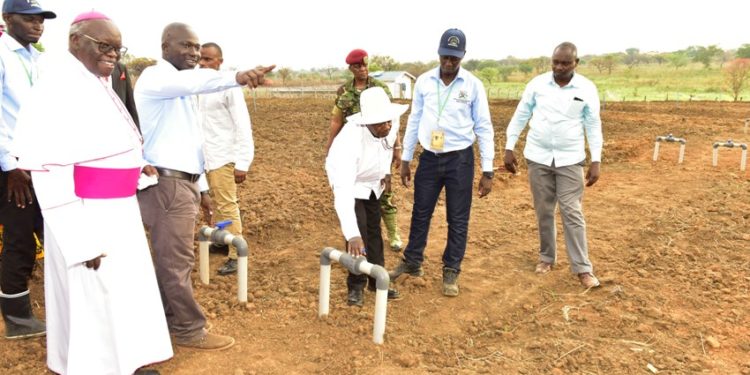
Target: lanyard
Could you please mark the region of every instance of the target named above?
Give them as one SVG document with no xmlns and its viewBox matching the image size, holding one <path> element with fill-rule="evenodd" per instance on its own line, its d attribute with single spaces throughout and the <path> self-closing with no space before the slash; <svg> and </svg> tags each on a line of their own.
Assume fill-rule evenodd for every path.
<svg viewBox="0 0 750 375">
<path fill-rule="evenodd" d="M 33 80 L 32 71 L 30 71 L 23 59 L 22 60 L 20 53 L 16 52 L 16 56 L 23 67 L 29 82 L 29 86 L 33 86 Z M 32 69 L 33 71 L 33 66 Z"/>
<path fill-rule="evenodd" d="M 440 95 L 441 97 L 440 92 L 441 81 L 440 77 L 436 82 L 437 87 L 438 105 L 438 112 L 437 116 L 438 120 L 438 125 L 439 127 L 439 123 L 442 113 L 446 106 L 452 90 L 453 88 L 453 84 L 455 81 L 455 77 L 454 79 L 449 86 L 448 92 L 447 93 L 445 99 L 441 100 Z"/>
</svg>

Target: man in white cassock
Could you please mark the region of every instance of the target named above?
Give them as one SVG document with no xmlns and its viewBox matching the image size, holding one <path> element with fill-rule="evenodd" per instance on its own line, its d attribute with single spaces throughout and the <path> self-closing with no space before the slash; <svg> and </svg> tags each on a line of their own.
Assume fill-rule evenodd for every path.
<svg viewBox="0 0 750 375">
<path fill-rule="evenodd" d="M 169 359 L 173 353 L 136 196 L 138 181 L 142 171 L 151 176 L 157 172 L 143 161 L 140 135 L 128 112 L 107 81 L 116 63 L 125 51 L 118 28 L 105 16 L 95 11 L 77 16 L 70 29 L 69 52 L 51 61 L 42 62 L 40 79 L 33 89 L 34 105 L 26 107 L 19 115 L 16 137 L 11 147 L 11 154 L 17 157 L 19 168 L 30 170 L 45 222 L 45 288 L 47 328 L 47 366 L 58 374 L 122 374 L 143 373 L 143 366 Z"/>
<path fill-rule="evenodd" d="M 371 264 L 384 266 L 383 242 L 380 224 L 381 217 L 379 200 L 382 194 L 391 192 L 391 166 L 393 151 L 399 128 L 399 117 L 408 109 L 408 105 L 393 104 L 382 87 L 372 87 L 363 91 L 360 96 L 360 112 L 346 118 L 348 126 L 344 126 L 333 142 L 326 160 L 326 170 L 334 195 L 334 205 L 341 224 L 342 231 L 347 242 L 347 252 L 355 257 L 364 255 Z M 364 288 L 368 281 L 367 276 L 349 273 L 347 281 L 347 304 L 362 307 L 364 300 Z M 400 299 L 400 294 L 394 289 L 389 289 L 388 299 Z M 375 291 L 375 280 L 370 277 L 368 288 Z"/>
</svg>

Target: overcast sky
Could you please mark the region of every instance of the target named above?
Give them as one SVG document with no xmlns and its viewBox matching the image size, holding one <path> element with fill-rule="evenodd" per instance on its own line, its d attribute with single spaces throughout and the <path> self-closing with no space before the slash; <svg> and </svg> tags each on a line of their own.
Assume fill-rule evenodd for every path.
<svg viewBox="0 0 750 375">
<path fill-rule="evenodd" d="M 693 45 L 717 45 L 724 49 L 734 49 L 750 41 L 749 18 L 750 0 L 686 0 L 679 2 L 652 0 L 609 1 L 605 0 L 521 0 L 511 1 L 489 0 L 391 0 L 369 1 L 323 0 L 226 1 L 210 0 L 39 0 L 44 8 L 57 12 L 57 19 L 47 21 L 42 42 L 48 50 L 67 49 L 67 29 L 77 14 L 93 9 L 107 14 L 120 28 L 125 46 L 136 56 L 160 58 L 160 37 L 163 27 L 170 22 L 178 21 L 190 24 L 203 42 L 214 41 L 223 47 L 226 65 L 243 68 L 272 64 L 298 69 L 329 66 L 345 67 L 344 58 L 351 49 L 364 48 L 371 55 L 388 55 L 400 62 L 436 60 L 439 37 L 446 28 L 461 28 L 467 36 L 467 59 L 501 59 L 510 55 L 525 58 L 550 55 L 555 45 L 567 40 L 576 43 L 580 55 L 616 52 L 635 47 L 643 51 L 674 51 Z"/>
</svg>

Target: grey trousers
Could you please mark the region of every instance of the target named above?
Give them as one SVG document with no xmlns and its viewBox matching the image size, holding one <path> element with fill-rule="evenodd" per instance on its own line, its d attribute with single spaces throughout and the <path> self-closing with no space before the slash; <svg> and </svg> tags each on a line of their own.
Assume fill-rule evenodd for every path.
<svg viewBox="0 0 750 375">
<path fill-rule="evenodd" d="M 188 340 L 201 337 L 206 334 L 203 330 L 206 320 L 204 315 L 193 294 L 191 274 L 195 260 L 194 246 L 194 229 L 200 198 L 197 185 L 186 180 L 160 176 L 158 184 L 138 192 L 138 199 L 144 223 L 150 234 L 151 248 L 154 256 L 155 270 L 170 333 L 178 340 Z"/>
<path fill-rule="evenodd" d="M 593 272 L 593 267 L 588 257 L 588 250 L 586 236 L 586 225 L 582 210 L 582 202 L 584 187 L 583 163 L 562 167 L 548 166 L 531 161 L 527 159 L 529 179 L 537 219 L 540 242 L 540 260 L 553 265 L 556 261 L 556 237 L 555 208 L 559 204 L 563 225 L 566 247 L 570 263 L 571 271 L 576 274 L 588 272 Z"/>
</svg>

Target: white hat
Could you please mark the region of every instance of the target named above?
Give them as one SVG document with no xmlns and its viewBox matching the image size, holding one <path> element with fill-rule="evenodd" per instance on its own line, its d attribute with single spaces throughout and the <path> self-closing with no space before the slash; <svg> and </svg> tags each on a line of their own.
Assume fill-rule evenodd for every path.
<svg viewBox="0 0 750 375">
<path fill-rule="evenodd" d="M 363 91 L 360 96 L 360 112 L 347 117 L 347 121 L 359 125 L 367 125 L 383 123 L 397 118 L 406 112 L 409 106 L 404 104 L 398 104 L 392 103 L 383 88 L 379 87 L 372 87 Z"/>
</svg>

